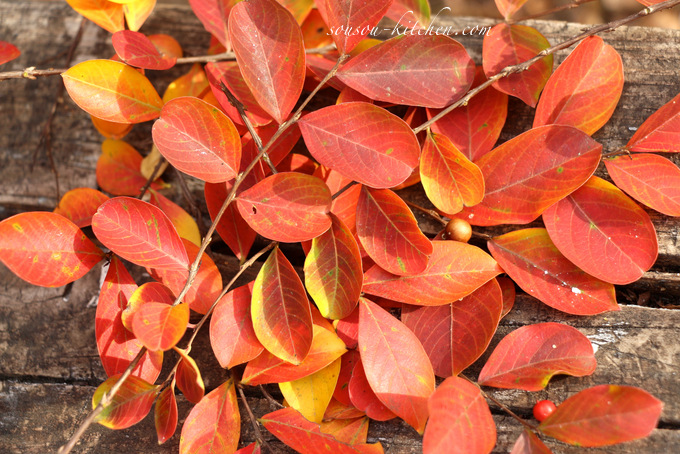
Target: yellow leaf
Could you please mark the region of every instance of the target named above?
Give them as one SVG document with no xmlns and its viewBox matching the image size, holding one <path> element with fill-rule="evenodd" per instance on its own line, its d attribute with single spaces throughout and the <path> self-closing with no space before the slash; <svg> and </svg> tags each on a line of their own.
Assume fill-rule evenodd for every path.
<svg viewBox="0 0 680 454">
<path fill-rule="evenodd" d="M 93 22 L 111 33 L 124 30 L 124 17 L 123 6 L 119 4 L 110 2 L 106 0 L 66 0 L 69 5 L 77 12 Z"/>
<path fill-rule="evenodd" d="M 124 3 L 123 8 L 125 16 L 129 29 L 133 31 L 138 31 L 151 13 L 156 5 L 156 0 L 133 0 Z"/>
<path fill-rule="evenodd" d="M 303 378 L 294 381 L 281 383 L 279 385 L 281 391 L 286 400 L 292 407 L 298 411 L 308 420 L 317 423 L 321 423 L 323 416 L 330 401 L 336 386 L 341 365 L 341 360 L 339 357 L 329 365 L 315 373 Z"/>
</svg>

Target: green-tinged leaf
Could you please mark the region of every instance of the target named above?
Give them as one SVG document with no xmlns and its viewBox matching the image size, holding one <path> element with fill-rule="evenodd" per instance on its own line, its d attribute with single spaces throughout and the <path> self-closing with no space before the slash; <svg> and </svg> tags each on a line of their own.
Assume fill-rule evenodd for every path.
<svg viewBox="0 0 680 454">
<path fill-rule="evenodd" d="M 120 123 L 140 123 L 157 118 L 160 114 L 163 103 L 159 95 L 146 77 L 133 68 L 122 63 L 109 60 L 90 60 L 75 65 L 62 74 L 66 89 L 73 100 L 77 105 L 90 114 L 104 120 Z"/>
<path fill-rule="evenodd" d="M 24 212 L 5 219 L 0 222 L 0 260 L 15 274 L 29 283 L 45 287 L 60 287 L 76 280 L 83 276 L 103 258 L 103 252 L 70 220 L 56 213 L 44 212 Z"/>
<path fill-rule="evenodd" d="M 593 374 L 597 366 L 592 345 L 589 339 L 579 331 L 567 325 L 556 323 L 541 323 L 522 327 L 512 332 L 502 339 L 487 361 L 479 376 L 479 385 L 531 391 L 537 391 L 545 388 L 552 377 L 558 374 L 565 374 L 579 377 Z"/>
<path fill-rule="evenodd" d="M 106 405 L 95 421 L 106 427 L 113 429 L 125 429 L 139 422 L 147 415 L 151 408 L 158 392 L 158 386 L 153 385 L 135 376 L 128 376 L 111 401 Z M 118 381 L 122 374 L 118 374 L 109 378 L 96 389 L 92 401 L 92 409 L 96 408 L 104 396 Z"/>
</svg>

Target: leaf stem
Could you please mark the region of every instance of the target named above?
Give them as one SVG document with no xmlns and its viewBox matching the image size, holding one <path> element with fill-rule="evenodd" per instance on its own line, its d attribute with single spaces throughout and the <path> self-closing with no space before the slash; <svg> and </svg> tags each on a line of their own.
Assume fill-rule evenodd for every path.
<svg viewBox="0 0 680 454">
<path fill-rule="evenodd" d="M 539 60 L 560 50 L 570 47 L 588 37 L 595 35 L 599 33 L 608 32 L 641 18 L 662 10 L 668 9 L 680 4 L 680 0 L 667 0 L 667 1 L 650 6 L 634 14 L 628 16 L 622 19 L 591 27 L 582 33 L 542 51 L 532 58 L 522 63 L 507 67 L 467 93 L 464 97 L 446 108 L 426 122 L 413 129 L 416 134 L 425 129 L 458 107 L 466 105 L 473 97 L 499 80 L 512 74 L 518 73 L 526 70 Z"/>
</svg>

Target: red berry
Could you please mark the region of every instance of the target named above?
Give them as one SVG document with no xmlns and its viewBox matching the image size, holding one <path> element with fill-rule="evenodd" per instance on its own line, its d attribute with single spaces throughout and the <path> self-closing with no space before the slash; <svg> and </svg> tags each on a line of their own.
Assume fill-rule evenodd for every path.
<svg viewBox="0 0 680 454">
<path fill-rule="evenodd" d="M 556 406 L 552 401 L 548 400 L 544 400 L 537 402 L 533 408 L 533 414 L 536 420 L 540 422 L 544 420 L 554 412 L 556 408 Z"/>
</svg>

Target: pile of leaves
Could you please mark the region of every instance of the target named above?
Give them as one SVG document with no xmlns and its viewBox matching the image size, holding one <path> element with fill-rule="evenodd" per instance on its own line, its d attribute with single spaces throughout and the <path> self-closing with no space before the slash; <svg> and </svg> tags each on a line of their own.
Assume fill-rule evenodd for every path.
<svg viewBox="0 0 680 454">
<path fill-rule="evenodd" d="M 453 38 L 425 30 L 431 16 L 427 1 L 190 0 L 191 7 L 212 37 L 209 64 L 196 64 L 159 96 L 144 71 L 169 69 L 183 60 L 181 46 L 170 36 L 139 33 L 156 0 L 66 0 L 77 11 L 112 33 L 113 59 L 78 62 L 62 74 L 66 90 L 106 138 L 97 167 L 98 190 L 80 187 L 64 195 L 54 213 L 28 212 L 0 221 L 0 260 L 18 276 L 35 285 L 58 287 L 75 281 L 105 260 L 105 275 L 97 306 L 96 339 L 103 366 L 110 378 L 98 387 L 92 403 L 97 422 L 113 429 L 129 428 L 154 410 L 159 444 L 172 437 L 178 424 L 176 389 L 195 405 L 181 428 L 180 452 L 236 452 L 242 427 L 236 393 L 245 386 L 277 383 L 287 406 L 262 417 L 259 422 L 282 442 L 300 452 L 382 453 L 381 443 L 366 444 L 369 420 L 400 418 L 423 435 L 423 452 L 489 453 L 496 443 L 496 428 L 481 386 L 538 391 L 556 374 L 589 375 L 597 368 L 592 345 L 580 331 L 560 323 L 540 323 L 519 328 L 500 341 L 474 382 L 461 373 L 485 353 L 502 317 L 512 309 L 516 286 L 557 311 L 584 316 L 619 310 L 613 285 L 634 282 L 655 263 L 658 249 L 655 228 L 639 203 L 670 216 L 680 216 L 680 168 L 658 153 L 680 152 L 680 104 L 671 100 L 643 123 L 625 147 L 603 156 L 602 145 L 590 137 L 608 121 L 620 97 L 624 79 L 622 62 L 615 49 L 596 36 L 587 36 L 553 72 L 553 48 L 535 27 L 502 23 L 487 31 L 480 67 Z M 647 436 L 656 426 L 663 404 L 645 391 L 631 386 L 600 385 L 573 395 L 534 425 L 528 422 L 512 453 L 550 452 L 536 434 L 581 446 L 604 446 Z M 165 163 L 204 183 L 205 204 L 213 222 L 203 238 L 193 217 L 161 193 L 168 186 L 158 177 Z M 191 349 L 197 333 L 208 322 L 213 353 L 230 378 L 207 394 Z M 419 183 L 436 212 L 420 206 L 442 222 L 442 233 L 432 240 L 423 234 L 408 204 L 394 190 Z M 533 128 L 497 146 L 510 95 L 536 108 Z M 226 283 L 206 249 L 215 231 L 242 263 L 241 270 Z M 367 37 L 384 16 L 401 21 L 410 10 L 412 32 L 383 41 Z M 134 124 L 152 121 L 153 150 L 146 158 L 122 139 Z M 517 230 L 487 239 L 486 249 L 468 243 L 471 226 L 490 226 L 516 224 Z M 279 247 L 279 243 L 301 243 L 306 255 L 302 276 Z M 319 90 L 329 86 L 338 103 L 310 111 L 304 110 Z M 254 282 L 232 289 L 236 278 L 261 257 L 266 257 Z M 502 14 L 509 20 L 525 1 L 496 0 Z M 137 285 L 125 262 L 145 268 L 153 280 Z M 172 371 L 159 382 L 163 360 L 174 350 Z M 614 183 L 592 175 L 603 161 Z M 5 62 L 19 53 L 7 42 L 0 49 Z M 259 452 L 265 442 L 260 434 L 257 442 L 237 452 Z M 250 251 L 258 235 L 269 241 L 263 250 Z M 191 312 L 204 315 L 198 324 L 189 324 Z M 540 218 L 545 227 L 521 228 Z M 90 227 L 95 241 L 81 230 Z"/>
</svg>

